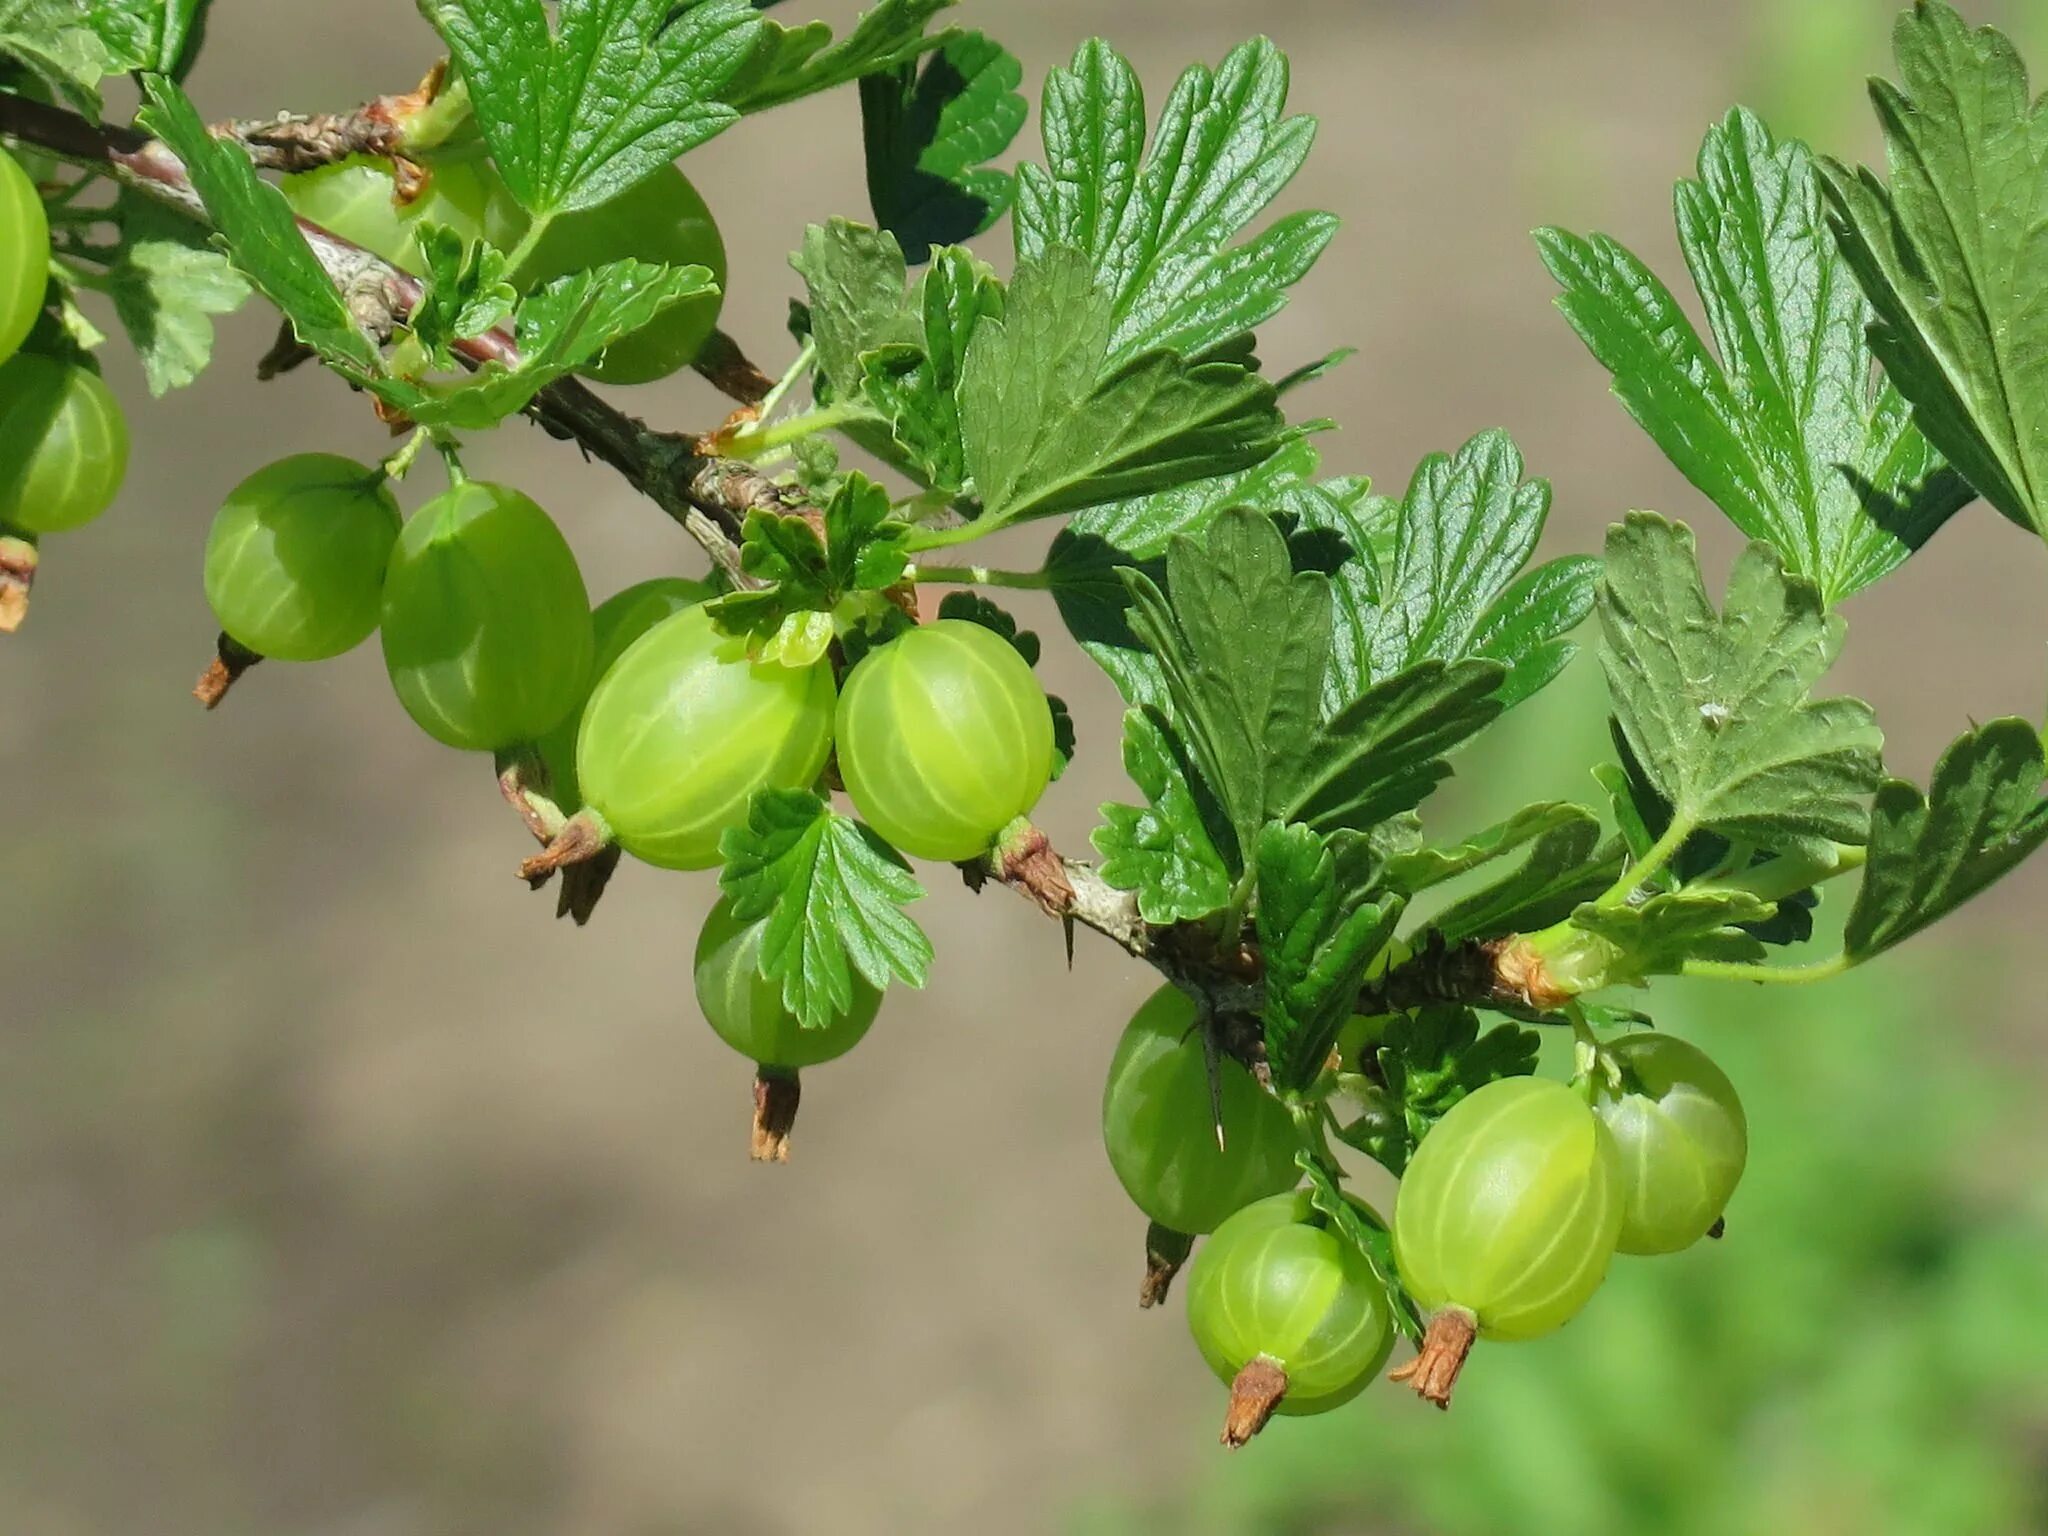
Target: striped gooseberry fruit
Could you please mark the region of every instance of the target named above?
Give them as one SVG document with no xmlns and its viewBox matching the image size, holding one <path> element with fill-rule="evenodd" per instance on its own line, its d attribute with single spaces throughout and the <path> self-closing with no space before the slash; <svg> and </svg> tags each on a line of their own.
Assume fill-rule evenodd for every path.
<svg viewBox="0 0 2048 1536">
<path fill-rule="evenodd" d="M 1624 1212 L 1618 1247 L 1625 1254 L 1652 1255 L 1680 1252 L 1702 1238 L 1720 1218 L 1743 1173 L 1747 1154 L 1747 1120 L 1733 1084 L 1716 1064 L 1692 1044 L 1666 1033 L 1648 1032 L 1627 1036 L 1604 1047 L 1602 1054 L 1613 1067 L 1618 1083 L 1596 1068 L 1592 1075 L 1592 1107 L 1613 1137 L 1619 1153 Z"/>
<path fill-rule="evenodd" d="M 203 587 L 221 629 L 235 642 L 260 656 L 293 661 L 315 661 L 340 655 L 365 640 L 378 624 L 386 569 L 403 520 L 381 470 L 341 456 L 309 452 L 284 458 L 250 475 L 231 492 L 214 519 L 205 548 Z"/>
<path fill-rule="evenodd" d="M 1515 1342 L 1543 1336 L 1567 1323 L 1597 1290 L 1616 1250 L 1624 1207 L 1620 1162 L 1611 1134 L 1578 1094 L 1560 1082 L 1519 1076 L 1486 1084 L 1452 1107 L 1422 1139 L 1399 1186 L 1393 1236 L 1399 1270 L 1410 1296 L 1432 1316 L 1423 1351 L 1398 1374 L 1430 1400 L 1445 1406 L 1474 1337 Z"/>
<path fill-rule="evenodd" d="M 1223 1144 L 1219 1145 L 1205 1049 L 1193 999 L 1170 983 L 1160 988 L 1134 1015 L 1117 1045 L 1105 1087 L 1102 1108 L 1103 1138 L 1112 1168 L 1135 1205 L 1155 1222 L 1178 1233 L 1208 1233 L 1250 1202 L 1291 1189 L 1298 1180 L 1297 1140 L 1288 1111 L 1231 1055 L 1216 1053 Z"/>
<path fill-rule="evenodd" d="M 33 536 L 68 531 L 92 522 L 111 505 L 125 477 L 129 448 L 127 425 L 118 402 L 99 376 L 86 367 L 33 353 L 19 353 L 0 366 L 0 526 Z"/>
<path fill-rule="evenodd" d="M 598 605 L 591 614 L 595 651 L 590 680 L 593 688 L 628 647 L 657 623 L 712 596 L 712 589 L 703 583 L 680 577 L 656 577 L 625 588 Z M 552 799 L 564 812 L 572 811 L 582 804 L 575 768 L 575 747 L 584 711 L 581 704 L 539 742 L 540 757 L 548 769 Z"/>
<path fill-rule="evenodd" d="M 387 671 L 406 712 L 432 737 L 458 749 L 500 751 L 536 741 L 575 708 L 587 685 L 594 645 L 587 593 L 572 550 L 546 512 L 517 489 L 467 480 L 426 504 L 408 521 L 390 556 L 383 597 L 381 635 Z"/>
<path fill-rule="evenodd" d="M 881 1002 L 880 992 L 855 973 L 850 1006 L 821 1027 L 805 1029 L 784 1003 L 781 986 L 760 973 L 760 954 L 766 922 L 744 922 L 735 917 L 729 897 L 715 904 L 700 933 L 695 953 L 693 982 L 699 1005 L 710 1026 L 728 1046 L 757 1064 L 753 1155 L 756 1160 L 785 1161 L 799 1093 L 799 1071 L 841 1057 L 859 1043 L 873 1022 Z"/>
<path fill-rule="evenodd" d="M 453 159 L 433 162 L 424 190 L 411 203 L 399 203 L 392 168 L 386 160 L 359 156 L 283 178 L 282 189 L 295 213 L 416 276 L 425 275 L 425 263 L 415 235 L 429 223 L 450 227 L 468 243 L 485 236 L 502 246 L 508 233 L 504 215 L 511 205 L 487 163 Z"/>
<path fill-rule="evenodd" d="M 1309 1416 L 1336 1408 L 1356 1397 L 1384 1365 L 1393 1345 L 1393 1322 L 1385 1291 L 1364 1255 L 1315 1208 L 1307 1189 L 1262 1199 L 1232 1214 L 1196 1251 L 1186 1287 L 1190 1331 L 1209 1366 L 1233 1389 L 1223 1437 L 1226 1445 L 1242 1445 L 1275 1413 Z M 1368 1207 L 1353 1201 L 1375 1226 L 1381 1223 Z"/>
<path fill-rule="evenodd" d="M 28 172 L 6 150 L 0 150 L 0 364 L 14 355 L 28 337 L 42 308 L 48 282 L 51 247 L 47 218 L 42 200 Z"/>
<path fill-rule="evenodd" d="M 988 628 L 966 620 L 942 619 L 911 630 L 865 656 L 848 677 L 837 712 L 838 761 L 847 792 L 864 821 L 906 854 L 937 861 L 965 861 L 986 853 L 1002 830 L 1034 807 L 1050 779 L 1055 746 L 1050 705 L 1030 666 L 1008 641 Z"/>
<path fill-rule="evenodd" d="M 607 837 L 647 863 L 681 870 L 708 869 L 720 860 L 719 840 L 726 830 L 744 824 L 751 796 L 760 788 L 801 789 L 815 782 L 830 752 L 834 683 L 827 661 L 794 668 L 749 660 L 744 638 L 723 633 L 703 607 L 693 607 L 656 623 L 620 655 L 591 692 L 577 741 L 576 764 L 586 812 L 595 812 Z"/>
</svg>

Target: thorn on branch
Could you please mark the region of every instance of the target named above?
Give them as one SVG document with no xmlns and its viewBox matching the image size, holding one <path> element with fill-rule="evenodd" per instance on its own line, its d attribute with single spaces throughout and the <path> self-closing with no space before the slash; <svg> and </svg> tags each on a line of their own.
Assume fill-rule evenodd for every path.
<svg viewBox="0 0 2048 1536">
<path fill-rule="evenodd" d="M 300 341 L 289 320 L 281 321 L 278 333 L 270 348 L 259 360 L 257 366 L 257 377 L 260 382 L 269 382 L 296 369 L 316 356 L 315 351 Z"/>
<path fill-rule="evenodd" d="M 10 634 L 17 631 L 26 618 L 32 589 L 39 563 L 37 546 L 22 537 L 0 535 L 0 634 Z"/>
<path fill-rule="evenodd" d="M 775 382 L 746 357 L 733 338 L 721 330 L 715 329 L 701 348 L 692 367 L 722 393 L 748 407 L 758 406 L 774 390 Z"/>
<path fill-rule="evenodd" d="M 224 632 L 217 637 L 215 659 L 209 663 L 194 685 L 191 695 L 209 711 L 216 709 L 240 677 L 263 659 L 261 655 L 241 645 Z"/>
<path fill-rule="evenodd" d="M 800 1080 L 797 1072 L 763 1066 L 757 1070 L 753 1090 L 754 1105 L 750 1149 L 751 1161 L 786 1163 L 790 1155 L 790 1139 L 800 1103 Z"/>
</svg>

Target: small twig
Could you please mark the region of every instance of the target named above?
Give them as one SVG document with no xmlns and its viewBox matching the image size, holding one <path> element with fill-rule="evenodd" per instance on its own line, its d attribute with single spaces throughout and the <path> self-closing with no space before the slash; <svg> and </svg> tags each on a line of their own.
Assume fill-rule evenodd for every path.
<svg viewBox="0 0 2048 1536">
<path fill-rule="evenodd" d="M 231 138 L 242 145 L 259 168 L 289 173 L 302 172 L 365 154 L 402 160 L 408 130 L 414 118 L 434 102 L 445 84 L 448 68 L 446 59 L 437 62 L 414 91 L 379 97 L 350 112 L 313 114 L 280 113 L 267 120 L 237 120 L 213 125 L 210 130 L 216 137 Z"/>
<path fill-rule="evenodd" d="M 732 337 L 721 330 L 713 330 L 701 348 L 692 366 L 703 377 L 719 390 L 745 407 L 758 408 L 775 391 L 776 383 L 746 356 Z"/>
<path fill-rule="evenodd" d="M 257 377 L 260 382 L 269 382 L 290 372 L 316 357 L 315 351 L 300 341 L 290 321 L 284 319 L 280 324 L 279 331 L 269 350 L 257 362 Z"/>
</svg>

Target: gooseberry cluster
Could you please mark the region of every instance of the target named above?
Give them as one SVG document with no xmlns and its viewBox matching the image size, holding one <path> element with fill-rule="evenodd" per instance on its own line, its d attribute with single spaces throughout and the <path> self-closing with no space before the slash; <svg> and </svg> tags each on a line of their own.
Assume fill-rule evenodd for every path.
<svg viewBox="0 0 2048 1536">
<path fill-rule="evenodd" d="M 1392 1227 L 1394 1259 L 1407 1293 L 1428 1316 L 1422 1352 L 1396 1375 L 1444 1407 L 1474 1340 L 1528 1341 L 1562 1328 L 1597 1291 L 1615 1254 L 1675 1254 L 1717 1230 L 1747 1159 L 1747 1122 L 1732 1083 L 1699 1048 L 1665 1033 L 1584 1042 L 1573 1084 L 1529 1076 L 1502 1077 L 1462 1098 L 1424 1135 L 1401 1179 Z M 1186 1290 L 1190 1327 L 1204 1357 L 1233 1391 L 1225 1442 L 1239 1445 L 1275 1411 L 1302 1415 L 1340 1406 L 1361 1391 L 1392 1351 L 1396 1326 L 1383 1286 L 1298 1182 L 1296 1128 L 1286 1108 L 1220 1047 L 1190 998 L 1169 985 L 1136 1012 L 1117 1047 L 1104 1096 L 1103 1131 L 1110 1162 L 1128 1195 L 1155 1225 L 1150 1247 L 1176 1267 L 1196 1234 L 1213 1234 L 1195 1254 Z M 1335 1067 L 1353 1082 L 1373 1047 L 1376 1020 L 1354 1018 Z M 1171 1283 L 1171 1268 L 1148 1277 L 1148 1305 Z"/>
<path fill-rule="evenodd" d="M 0 133 L 48 162 L 0 156 L 0 629 L 20 623 L 41 537 L 90 522 L 119 491 L 128 445 L 79 297 L 110 295 L 156 389 L 191 382 L 215 313 L 258 292 L 289 322 L 266 367 L 325 363 L 404 441 L 379 463 L 301 452 L 249 474 L 219 506 L 202 560 L 219 652 L 195 691 L 212 708 L 248 667 L 336 658 L 377 634 L 393 693 L 428 737 L 491 760 L 499 789 L 541 846 L 518 871 L 581 923 L 620 861 L 719 875 L 692 967 L 700 1013 L 754 1067 L 752 1156 L 785 1161 L 803 1073 L 856 1047 L 895 982 L 922 987 L 932 961 L 913 858 L 1017 890 L 1072 935 L 1086 926 L 1166 978 L 1116 1044 L 1101 1105 L 1109 1169 L 1148 1222 L 1143 1305 L 1164 1300 L 1181 1268 L 1193 1340 L 1230 1392 L 1225 1442 L 1356 1397 L 1406 1337 L 1419 1352 L 1393 1375 L 1444 1407 L 1475 1343 L 1547 1336 L 1587 1306 L 1617 1257 L 1675 1254 L 1718 1234 L 1748 1153 L 1742 1103 L 1707 1056 L 1599 995 L 1673 975 L 1733 983 L 1812 982 L 1876 958 L 1987 889 L 2048 842 L 2048 748 L 2034 719 L 1972 725 L 1921 786 L 1886 775 L 1874 711 L 1818 692 L 1842 642 L 1841 600 L 1893 571 L 1976 495 L 2048 539 L 2048 467 L 2013 403 L 2039 394 L 2023 364 L 2048 353 L 2048 263 L 2012 246 L 2008 139 L 1944 126 L 1944 103 L 2030 100 L 2011 45 L 1925 0 L 1898 21 L 1902 87 L 1877 87 L 1895 183 L 1823 160 L 1740 109 L 1709 130 L 1678 226 L 1715 345 L 1641 261 L 1607 237 L 1538 233 L 1565 315 L 1666 455 L 1750 540 L 1717 602 L 1685 524 L 1637 511 L 1610 528 L 1602 555 L 1535 560 L 1551 493 L 1498 429 L 1422 460 L 1402 497 L 1329 474 L 1287 399 L 1345 353 L 1268 376 L 1259 332 L 1336 232 L 1334 216 L 1301 210 L 1252 229 L 1308 153 L 1313 123 L 1287 113 L 1287 60 L 1263 39 L 1186 72 L 1147 131 L 1136 71 L 1098 39 L 1046 84 L 1042 160 L 996 168 L 1027 116 L 1019 62 L 981 33 L 926 28 L 939 6 L 880 1 L 842 38 L 738 0 L 667 7 L 568 0 L 420 0 L 447 54 L 416 90 L 343 115 L 209 124 L 179 84 L 203 4 L 140 0 L 120 6 L 33 6 L 0 30 Z M 787 367 L 772 378 L 716 329 L 727 262 L 716 223 L 674 160 L 752 113 L 857 85 L 873 225 L 837 217 L 805 229 Z M 1596 614 L 1613 744 L 1597 806 L 1538 800 L 1493 826 L 1448 837 L 1423 812 L 1459 750 L 1560 675 Z M 644 579 L 594 606 L 570 540 L 535 499 L 466 471 L 470 437 L 523 417 L 618 471 L 702 545 L 713 574 Z M 1123 696 L 1122 759 L 1139 803 L 1103 805 L 1093 863 L 1065 858 L 1028 818 L 1074 746 L 1070 718 L 1036 681 L 1037 639 L 977 589 L 926 607 L 933 586 L 1037 589 Z M 690 366 L 738 406 L 704 434 L 651 428 L 589 385 L 640 385 Z M 972 540 L 1055 517 L 1065 522 L 1032 570 L 944 563 Z M 1772 949 L 1808 943 L 1827 883 L 1858 876 L 1832 959 L 1773 965 Z M 1390 1220 L 1352 1193 L 1336 1141 L 1396 1176 Z M 102 77 L 131 72 L 145 104 L 134 126 L 102 121 Z M 1570 1076 L 1544 1075 L 1535 1025 L 1574 1041 Z M 1015 260 L 993 265 L 966 244 L 1008 216 Z M 406 477 L 439 459 L 448 483 L 406 515 Z"/>
</svg>

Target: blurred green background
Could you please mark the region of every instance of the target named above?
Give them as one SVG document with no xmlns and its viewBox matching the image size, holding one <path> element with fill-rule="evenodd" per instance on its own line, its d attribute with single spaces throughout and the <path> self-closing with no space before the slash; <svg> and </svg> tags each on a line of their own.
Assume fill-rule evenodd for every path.
<svg viewBox="0 0 2048 1536">
<path fill-rule="evenodd" d="M 1323 1420 L 1280 1422 L 1235 1459 L 1213 1445 L 1221 1400 L 1178 1315 L 1134 1308 L 1140 1230 L 1099 1153 L 1099 1075 L 1148 974 L 1087 942 L 1067 976 L 1056 930 L 1001 893 L 977 901 L 937 874 L 920 913 L 941 954 L 928 991 L 896 999 L 862 1051 L 811 1078 L 790 1167 L 746 1163 L 747 1072 L 694 1017 L 685 960 L 712 883 L 628 869 L 590 929 L 571 933 L 510 877 L 523 842 L 481 763 L 435 748 L 396 709 L 373 648 L 317 669 L 263 668 L 212 718 L 184 696 L 212 641 L 197 576 L 203 527 L 223 492 L 255 465 L 299 447 L 374 454 L 383 440 L 360 402 L 311 370 L 260 388 L 251 374 L 272 330 L 253 310 L 224 330 L 216 373 L 156 406 L 124 358 L 109 373 L 136 415 L 136 465 L 121 507 L 91 534 L 49 543 L 33 619 L 0 653 L 0 1531 L 9 1536 L 771 1536 L 797 1532 L 1752 1533 L 2048 1532 L 2048 1150 L 2035 1104 L 2048 1080 L 2034 963 L 2048 883 L 2040 867 L 1870 974 L 1794 999 L 1675 987 L 1657 1010 L 1725 1063 L 1751 1104 L 1755 1154 L 1725 1241 L 1668 1261 L 1626 1261 L 1584 1318 L 1550 1342 L 1481 1351 L 1448 1417 L 1387 1389 Z M 1699 522 L 1711 565 L 1736 541 L 1628 422 L 1558 316 L 1526 232 L 1542 221 L 1605 229 L 1674 272 L 1669 194 L 1707 125 L 1738 99 L 1842 154 L 1873 148 L 1861 77 L 1884 64 L 1890 0 L 1292 0 L 968 0 L 960 12 L 1024 57 L 1030 89 L 1087 34 L 1103 33 L 1138 61 L 1156 104 L 1180 67 L 1266 29 L 1295 57 L 1295 105 L 1323 118 L 1320 147 L 1287 203 L 1336 210 L 1347 227 L 1265 342 L 1280 367 L 1348 342 L 1361 352 L 1300 407 L 1341 421 L 1326 461 L 1397 490 L 1420 455 L 1505 424 L 1557 491 L 1549 550 L 1590 550 L 1620 510 L 1649 505 Z M 1881 588 L 1855 600 L 1838 684 L 1878 703 L 1894 769 L 1920 775 L 1968 719 L 2037 711 L 2048 686 L 2038 614 L 2048 555 L 1978 507 Z M 864 208 L 851 96 L 755 119 L 689 159 L 734 248 L 728 326 L 773 366 L 803 223 Z M 408 0 L 221 0 L 194 92 L 210 116 L 344 105 L 415 79 L 431 45 Z M 472 449 L 472 470 L 518 482 L 556 511 L 598 592 L 699 562 L 677 532 L 609 476 L 516 424 Z M 1597 677 L 1584 665 L 1462 767 L 1438 824 L 1546 793 L 1586 796 L 1601 737 Z M 1071 848 L 1118 785 L 1113 693 L 1058 645 L 1050 669 L 1081 723 L 1081 757 L 1041 818 Z M 688 379 L 633 393 L 632 408 L 677 426 L 711 426 L 722 406 Z M 2048 59 L 2048 5 L 1970 5 Z"/>
</svg>

